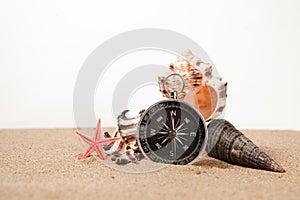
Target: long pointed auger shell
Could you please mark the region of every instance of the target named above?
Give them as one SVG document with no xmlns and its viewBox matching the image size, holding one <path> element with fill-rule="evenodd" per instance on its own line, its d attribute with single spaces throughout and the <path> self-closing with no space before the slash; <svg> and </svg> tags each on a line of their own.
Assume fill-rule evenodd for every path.
<svg viewBox="0 0 300 200">
<path fill-rule="evenodd" d="M 238 130 L 229 122 L 225 120 L 221 119 L 214 119 L 208 126 L 208 141 L 206 150 L 207 150 L 209 156 L 234 164 L 240 165 L 248 167 L 266 170 L 283 173 L 285 170 L 282 166 L 277 163 L 265 153 L 261 150 L 248 138 L 244 134 Z"/>
</svg>

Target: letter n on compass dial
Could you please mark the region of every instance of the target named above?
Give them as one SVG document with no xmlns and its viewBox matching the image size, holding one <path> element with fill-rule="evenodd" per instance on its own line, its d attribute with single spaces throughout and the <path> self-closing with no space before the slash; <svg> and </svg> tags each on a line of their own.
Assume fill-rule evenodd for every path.
<svg viewBox="0 0 300 200">
<path fill-rule="evenodd" d="M 147 158 L 155 162 L 171 164 L 186 164 L 192 161 L 203 151 L 206 137 L 207 137 L 207 133 L 205 123 L 200 113 L 194 108 L 182 101 L 176 100 L 167 100 L 156 103 L 146 110 L 140 120 L 138 131 L 138 142 L 141 149 Z"/>
</svg>

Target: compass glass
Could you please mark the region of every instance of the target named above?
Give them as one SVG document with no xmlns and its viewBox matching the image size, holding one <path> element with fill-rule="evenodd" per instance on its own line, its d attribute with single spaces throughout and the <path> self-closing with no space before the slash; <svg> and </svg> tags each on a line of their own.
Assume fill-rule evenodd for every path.
<svg viewBox="0 0 300 200">
<path fill-rule="evenodd" d="M 145 155 L 151 160 L 156 162 L 172 164 L 186 164 L 194 160 L 202 151 L 205 145 L 206 134 L 207 134 L 204 120 L 199 112 L 189 105 L 181 101 L 175 100 L 168 100 L 159 102 L 151 106 L 143 115 L 140 121 L 139 128 L 139 134 L 138 141 L 141 148 Z"/>
</svg>

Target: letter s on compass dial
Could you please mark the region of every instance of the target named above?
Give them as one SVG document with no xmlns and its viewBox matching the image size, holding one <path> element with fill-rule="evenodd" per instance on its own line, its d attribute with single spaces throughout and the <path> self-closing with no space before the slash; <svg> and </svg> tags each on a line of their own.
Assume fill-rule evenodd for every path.
<svg viewBox="0 0 300 200">
<path fill-rule="evenodd" d="M 170 164 L 178 164 L 183 165 L 191 162 L 200 154 L 204 151 L 207 138 L 207 131 L 204 119 L 203 119 L 201 114 L 191 106 L 180 100 L 172 99 L 174 100 L 169 100 L 161 101 L 153 105 L 143 113 L 143 115 L 140 120 L 138 128 L 138 143 L 145 156 L 149 159 L 155 162 Z"/>
</svg>

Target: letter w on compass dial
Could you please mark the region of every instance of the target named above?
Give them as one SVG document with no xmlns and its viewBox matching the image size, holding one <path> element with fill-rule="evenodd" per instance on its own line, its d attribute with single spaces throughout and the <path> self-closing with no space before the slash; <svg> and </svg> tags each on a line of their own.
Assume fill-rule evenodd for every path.
<svg viewBox="0 0 300 200">
<path fill-rule="evenodd" d="M 173 164 L 187 164 L 196 158 L 199 154 L 203 145 L 205 137 L 205 133 L 204 122 L 197 112 L 191 107 L 182 102 L 174 101 L 166 101 L 165 106 L 153 105 L 157 108 L 148 113 L 150 117 L 142 118 L 141 125 L 145 125 L 146 128 L 144 133 L 140 133 L 141 138 L 140 143 L 147 157 L 156 162 L 159 162 Z"/>
</svg>

